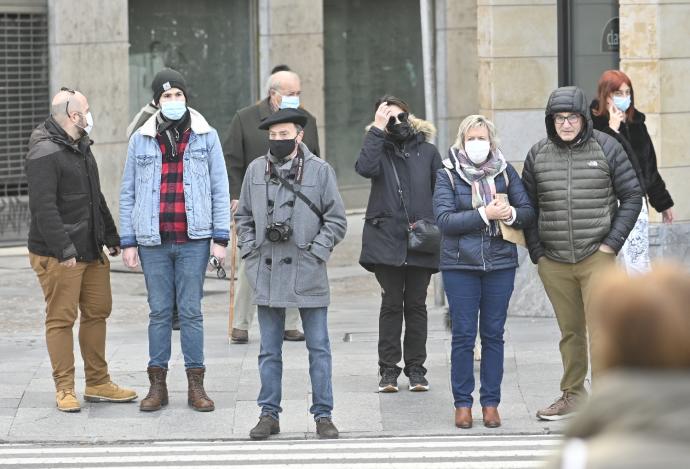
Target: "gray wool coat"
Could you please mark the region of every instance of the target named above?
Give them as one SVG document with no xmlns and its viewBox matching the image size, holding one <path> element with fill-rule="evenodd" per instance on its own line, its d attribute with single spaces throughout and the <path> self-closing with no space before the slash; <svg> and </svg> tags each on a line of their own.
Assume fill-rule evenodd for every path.
<svg viewBox="0 0 690 469">
<path fill-rule="evenodd" d="M 330 302 L 330 292 L 326 264 L 335 245 L 343 239 L 347 226 L 344 205 L 337 187 L 335 172 L 329 164 L 313 155 L 302 142 L 300 147 L 305 156 L 304 169 L 301 192 L 316 205 L 323 215 L 323 221 L 301 200 L 276 180 L 268 182 L 268 198 L 273 201 L 270 210 L 266 195 L 266 179 L 265 175 L 267 155 L 250 162 L 243 182 L 236 216 L 240 254 L 244 260 L 247 278 L 254 292 L 254 304 L 275 307 L 327 307 Z M 294 232 L 288 241 L 273 243 L 266 238 L 266 227 L 270 222 L 287 222 Z M 292 161 L 276 168 L 282 177 L 286 179 L 292 167 Z"/>
</svg>

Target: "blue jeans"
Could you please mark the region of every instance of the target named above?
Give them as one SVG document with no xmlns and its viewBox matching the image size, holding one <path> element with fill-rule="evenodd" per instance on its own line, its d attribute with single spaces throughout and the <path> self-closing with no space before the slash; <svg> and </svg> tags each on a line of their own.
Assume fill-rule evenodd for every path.
<svg viewBox="0 0 690 469">
<path fill-rule="evenodd" d="M 446 270 L 442 272 L 444 285 L 449 304 L 452 327 L 451 382 L 455 407 L 471 407 L 473 402 L 472 394 L 475 386 L 473 357 L 478 321 L 481 340 L 482 354 L 480 369 L 480 402 L 483 407 L 495 407 L 500 403 L 504 358 L 504 342 L 503 338 L 508 306 L 513 291 L 516 268 L 508 268 L 489 272 L 462 270 Z"/>
<path fill-rule="evenodd" d="M 148 332 L 149 344 L 149 367 L 159 367 L 167 369 L 171 354 L 172 318 L 173 308 L 176 302 L 179 315 L 181 346 L 186 368 L 204 368 L 203 337 L 203 318 L 201 308 L 205 272 L 210 254 L 210 240 L 204 239 L 177 244 L 173 243 L 166 243 L 156 246 L 139 246 L 139 254 L 147 288 L 150 312 Z"/>
<path fill-rule="evenodd" d="M 285 308 L 275 308 L 258 305 L 258 319 L 261 337 L 260 352 L 258 359 L 261 387 L 257 402 L 261 410 L 261 415 L 269 415 L 275 419 L 279 419 L 279 413 L 283 410 L 280 406 L 282 391 L 282 375 L 283 367 L 282 356 L 285 316 Z M 299 308 L 309 356 L 309 372 L 312 388 L 312 404 L 310 411 L 316 420 L 322 417 L 331 417 L 333 406 L 332 375 L 332 364 L 327 322 L 327 307 L 318 308 Z"/>
</svg>

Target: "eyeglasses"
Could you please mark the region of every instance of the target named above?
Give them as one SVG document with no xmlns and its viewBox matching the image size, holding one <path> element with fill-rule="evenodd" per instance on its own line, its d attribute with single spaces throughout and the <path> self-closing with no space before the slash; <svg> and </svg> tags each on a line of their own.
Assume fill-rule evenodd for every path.
<svg viewBox="0 0 690 469">
<path fill-rule="evenodd" d="M 222 279 L 226 277 L 226 272 L 221 263 L 219 259 L 215 256 L 210 256 L 209 260 L 209 264 L 215 269 L 216 269 L 216 274 L 219 279 Z"/>
<path fill-rule="evenodd" d="M 72 95 L 76 94 L 75 93 L 75 90 L 65 87 L 61 87 L 60 90 L 61 91 L 67 92 Z M 68 109 L 70 98 L 68 97 L 65 108 L 65 114 L 69 116 Z"/>
<path fill-rule="evenodd" d="M 568 124 L 574 125 L 579 122 L 580 116 L 579 114 L 570 114 L 567 116 L 556 114 L 553 118 L 555 123 L 559 125 L 563 125 L 566 120 L 570 123 Z"/>
</svg>

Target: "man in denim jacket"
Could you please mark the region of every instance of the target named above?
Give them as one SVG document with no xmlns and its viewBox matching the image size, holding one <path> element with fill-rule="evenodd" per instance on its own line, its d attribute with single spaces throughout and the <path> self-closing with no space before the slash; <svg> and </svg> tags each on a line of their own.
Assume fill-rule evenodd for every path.
<svg viewBox="0 0 690 469">
<path fill-rule="evenodd" d="M 198 411 L 213 411 L 214 404 L 204 391 L 203 318 L 201 308 L 204 276 L 210 253 L 223 263 L 229 236 L 229 189 L 223 154 L 217 133 L 197 111 L 187 107 L 186 84 L 183 77 L 174 70 L 167 69 L 158 73 L 153 82 L 154 102 L 161 107 L 130 139 L 120 195 L 120 229 L 124 263 L 130 268 L 136 268 L 140 258 L 148 290 L 149 316 L 149 354 L 148 373 L 151 386 L 147 396 L 140 404 L 141 411 L 156 411 L 168 403 L 166 376 L 171 352 L 172 312 L 176 299 L 180 320 L 182 349 L 188 381 L 188 405 Z"/>
<path fill-rule="evenodd" d="M 261 334 L 259 365 L 261 388 L 257 401 L 261 409 L 260 421 L 250 432 L 251 439 L 264 439 L 279 432 L 279 419 L 282 384 L 282 347 L 286 308 L 299 308 L 309 354 L 309 370 L 312 387 L 313 404 L 310 410 L 314 417 L 319 438 L 337 438 L 338 432 L 331 419 L 333 400 L 331 373 L 331 354 L 327 323 L 327 309 L 330 299 L 326 264 L 335 245 L 343 239 L 346 231 L 346 220 L 343 202 L 337 188 L 335 173 L 331 166 L 311 153 L 307 146 L 302 143 L 307 116 L 299 109 L 282 109 L 265 119 L 259 127 L 269 131 L 269 153 L 250 163 L 243 181 L 236 218 L 241 255 L 245 262 L 247 279 L 253 291 Z"/>
</svg>

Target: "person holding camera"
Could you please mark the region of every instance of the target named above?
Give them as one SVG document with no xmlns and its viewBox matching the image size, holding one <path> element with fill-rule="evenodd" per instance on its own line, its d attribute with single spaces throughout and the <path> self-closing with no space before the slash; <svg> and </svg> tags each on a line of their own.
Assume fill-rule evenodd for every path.
<svg viewBox="0 0 690 469">
<path fill-rule="evenodd" d="M 358 174 L 371 180 L 371 190 L 365 216 L 360 263 L 367 270 L 374 273 L 382 291 L 379 324 L 378 361 L 380 378 L 378 392 L 398 392 L 397 379 L 401 371 L 398 362 L 404 358 L 404 373 L 408 376 L 410 391 L 425 391 L 429 389 L 424 364 L 426 360 L 427 320 L 426 297 L 431 275 L 438 271 L 440 248 L 438 244 L 432 249 L 424 251 L 411 248 L 408 235 L 414 225 L 422 222 L 433 227 L 434 219 L 432 199 L 437 170 L 443 166 L 437 148 L 431 143 L 436 131 L 433 124 L 411 115 L 409 106 L 402 100 L 393 96 L 384 96 L 376 102 L 374 122 L 368 128 L 355 168 Z M 404 319 L 405 333 L 402 348 L 400 340 Z"/>
<path fill-rule="evenodd" d="M 330 295 L 326 264 L 335 245 L 343 239 L 346 231 L 346 217 L 343 203 L 337 187 L 335 172 L 329 164 L 315 156 L 302 142 L 307 115 L 299 109 L 280 109 L 263 121 L 258 128 L 269 131 L 269 150 L 266 155 L 251 162 L 244 178 L 236 216 L 240 254 L 245 263 L 246 277 L 253 290 L 261 336 L 258 361 L 261 387 L 257 402 L 261 409 L 259 423 L 249 432 L 252 439 L 264 439 L 279 432 L 279 420 L 282 386 L 282 347 L 286 308 L 299 308 L 309 355 L 309 371 L 312 387 L 313 404 L 310 409 L 316 422 L 317 434 L 322 438 L 338 438 L 338 431 L 332 421 L 333 398 L 331 373 L 332 365 L 327 323 L 327 309 L 330 302 Z"/>
<path fill-rule="evenodd" d="M 203 383 L 205 374 L 203 317 L 201 307 L 205 273 L 211 254 L 222 266 L 229 237 L 230 207 L 228 180 L 221 147 L 217 133 L 198 112 L 188 107 L 187 87 L 183 76 L 175 70 L 165 68 L 155 76 L 153 83 L 154 102 L 161 107 L 131 136 L 120 192 L 120 225 L 123 262 L 132 270 L 141 262 L 148 292 L 149 316 L 149 361 L 147 370 L 150 382 L 149 392 L 140 405 L 140 411 L 156 411 L 168 404 L 166 379 L 171 352 L 172 316 L 175 303 L 179 311 L 181 344 L 188 382 L 188 405 L 198 411 L 214 411 L 214 403 L 206 394 Z"/>
</svg>

